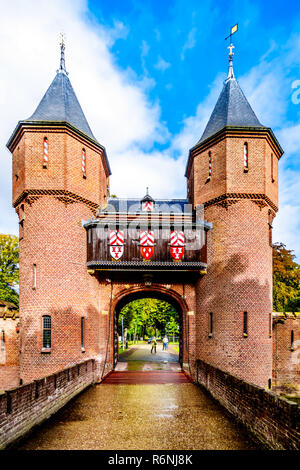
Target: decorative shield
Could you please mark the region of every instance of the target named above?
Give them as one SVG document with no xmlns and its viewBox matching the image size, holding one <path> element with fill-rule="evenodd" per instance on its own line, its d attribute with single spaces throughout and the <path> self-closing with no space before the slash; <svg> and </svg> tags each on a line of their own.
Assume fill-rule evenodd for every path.
<svg viewBox="0 0 300 470">
<path fill-rule="evenodd" d="M 110 253 L 113 259 L 118 260 L 121 258 L 124 252 L 124 246 L 110 246 Z"/>
<path fill-rule="evenodd" d="M 141 253 L 144 259 L 148 260 L 153 256 L 154 252 L 154 232 L 152 231 L 141 231 L 140 234 L 140 239 Z"/>
<path fill-rule="evenodd" d="M 184 249 L 185 241 L 184 232 L 180 231 L 171 231 L 170 234 L 170 251 L 171 255 L 174 260 L 178 261 L 183 257 L 184 253 Z"/>
<path fill-rule="evenodd" d="M 141 246 L 141 253 L 144 259 L 148 260 L 153 256 L 154 252 L 154 247 Z"/>
<path fill-rule="evenodd" d="M 117 231 L 110 230 L 110 235 L 109 243 L 110 247 L 110 253 L 113 259 L 118 260 L 121 258 L 124 252 L 124 231 L 115 230 Z"/>
<path fill-rule="evenodd" d="M 154 206 L 153 207 L 153 202 L 151 201 L 146 201 L 142 203 L 142 210 L 145 211 L 152 211 Z"/>
<path fill-rule="evenodd" d="M 183 257 L 184 251 L 184 247 L 171 247 L 170 250 L 172 258 L 178 261 L 179 260 Z"/>
</svg>

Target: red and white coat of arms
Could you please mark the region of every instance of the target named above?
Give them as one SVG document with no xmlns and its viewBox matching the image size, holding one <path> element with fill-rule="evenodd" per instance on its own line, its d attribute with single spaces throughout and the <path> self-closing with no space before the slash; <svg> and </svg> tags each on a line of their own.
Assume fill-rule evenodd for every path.
<svg viewBox="0 0 300 470">
<path fill-rule="evenodd" d="M 171 231 L 170 234 L 170 251 L 171 255 L 174 260 L 178 261 L 182 258 L 184 254 L 184 250 L 185 240 L 184 233 L 181 231 Z"/>
<path fill-rule="evenodd" d="M 142 204 L 142 210 L 145 211 L 152 211 L 154 207 L 153 202 L 151 201 L 144 201 Z"/>
<path fill-rule="evenodd" d="M 115 260 L 119 260 L 122 256 L 124 252 L 124 231 L 115 230 L 115 231 L 111 230 L 110 233 L 109 246 L 110 244 L 110 253 L 113 259 Z"/>
<path fill-rule="evenodd" d="M 140 237 L 141 253 L 144 259 L 148 260 L 153 256 L 154 252 L 154 232 L 152 231 L 140 231 Z"/>
</svg>

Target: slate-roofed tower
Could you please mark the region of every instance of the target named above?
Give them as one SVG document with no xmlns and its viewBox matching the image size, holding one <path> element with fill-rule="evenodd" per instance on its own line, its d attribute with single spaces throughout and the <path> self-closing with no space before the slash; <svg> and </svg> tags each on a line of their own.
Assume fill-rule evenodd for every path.
<svg viewBox="0 0 300 470">
<path fill-rule="evenodd" d="M 229 58 L 229 72 L 218 100 L 201 138 L 190 151 L 186 173 L 188 184 L 188 198 L 194 207 L 203 203 L 205 220 L 212 223 L 213 227 L 208 236 L 208 274 L 197 283 L 198 335 L 197 353 L 199 357 L 215 366 L 228 371 L 250 382 L 267 387 L 272 376 L 272 341 L 271 337 L 272 291 L 272 222 L 278 208 L 278 162 L 283 152 L 272 131 L 260 123 L 234 76 L 232 63 L 233 55 L 231 44 Z"/>
<path fill-rule="evenodd" d="M 82 226 L 82 220 L 92 218 L 101 203 L 105 203 L 108 191 L 110 170 L 104 147 L 94 137 L 76 96 L 66 71 L 64 54 L 65 46 L 62 39 L 60 66 L 54 79 L 32 116 L 28 119 L 19 122 L 7 145 L 12 154 L 13 166 L 13 204 L 19 217 L 20 233 L 20 308 L 21 332 L 20 379 L 25 382 L 41 377 L 88 358 L 99 356 L 99 336 L 98 294 L 99 288 L 95 279 L 89 276 L 86 269 L 86 233 Z"/>
</svg>

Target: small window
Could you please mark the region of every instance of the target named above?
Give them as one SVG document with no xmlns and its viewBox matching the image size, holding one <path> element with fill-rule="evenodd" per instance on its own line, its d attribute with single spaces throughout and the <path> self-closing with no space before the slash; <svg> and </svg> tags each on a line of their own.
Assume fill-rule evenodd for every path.
<svg viewBox="0 0 300 470">
<path fill-rule="evenodd" d="M 4 351 L 5 349 L 5 333 L 4 329 L 2 329 L 1 334 L 1 351 Z"/>
<path fill-rule="evenodd" d="M 248 170 L 248 163 L 249 165 L 248 156 L 248 144 L 246 141 L 244 144 L 244 171 L 247 172 Z"/>
<path fill-rule="evenodd" d="M 86 178 L 86 152 L 84 148 L 82 150 L 82 170 L 83 178 Z"/>
<path fill-rule="evenodd" d="M 45 137 L 43 143 L 43 168 L 47 168 L 48 166 L 48 141 L 47 137 Z"/>
<path fill-rule="evenodd" d="M 268 221 L 269 237 L 269 245 L 272 246 L 272 227 L 273 229 L 272 225 L 273 219 L 272 213 L 269 209 L 268 214 Z"/>
<path fill-rule="evenodd" d="M 268 380 L 268 389 L 271 389 L 272 387 L 272 380 L 270 377 Z"/>
<path fill-rule="evenodd" d="M 210 312 L 209 315 L 209 337 L 212 337 L 213 333 L 213 312 Z"/>
<path fill-rule="evenodd" d="M 272 225 L 269 224 L 269 245 L 271 248 L 273 244 L 272 243 Z"/>
<path fill-rule="evenodd" d="M 272 153 L 271 156 L 271 180 L 273 184 L 275 180 L 274 179 L 274 157 Z"/>
<path fill-rule="evenodd" d="M 46 349 L 50 349 L 51 347 L 51 316 L 46 315 L 44 316 L 43 317 L 43 348 Z"/>
<path fill-rule="evenodd" d="M 22 240 L 24 236 L 24 219 L 22 219 L 21 221 L 20 219 L 19 226 L 19 240 Z"/>
<path fill-rule="evenodd" d="M 291 351 L 294 351 L 294 330 L 291 330 Z"/>
<path fill-rule="evenodd" d="M 211 151 L 209 151 L 208 154 L 208 178 L 211 178 L 212 172 L 212 160 Z"/>
<path fill-rule="evenodd" d="M 36 289 L 37 271 L 36 273 L 36 264 L 33 264 L 33 283 L 32 288 L 35 289 Z"/>
<path fill-rule="evenodd" d="M 243 336 L 246 337 L 248 336 L 248 313 L 246 312 L 244 312 L 243 317 Z"/>
<path fill-rule="evenodd" d="M 81 317 L 81 347 L 84 351 L 85 347 L 85 340 L 84 342 L 85 338 L 84 339 L 85 334 L 84 328 L 85 326 L 85 318 L 83 317 Z"/>
</svg>

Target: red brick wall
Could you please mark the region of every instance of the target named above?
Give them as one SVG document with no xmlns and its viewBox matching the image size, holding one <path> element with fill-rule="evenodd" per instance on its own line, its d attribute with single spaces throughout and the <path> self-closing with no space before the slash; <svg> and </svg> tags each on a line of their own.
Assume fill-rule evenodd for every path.
<svg viewBox="0 0 300 470">
<path fill-rule="evenodd" d="M 251 201 L 240 201 L 226 209 L 220 206 L 211 206 L 205 211 L 205 219 L 213 222 L 213 228 L 208 237 L 208 265 L 207 274 L 197 284 L 197 349 L 199 358 L 251 382 L 266 387 L 271 376 L 272 364 L 272 340 L 270 336 L 270 317 L 272 310 L 272 250 L 268 243 L 268 237 L 266 219 L 267 208 L 261 209 Z M 243 336 L 243 315 L 246 310 L 248 317 L 248 337 Z M 213 335 L 209 338 L 209 312 L 213 312 Z"/>
<path fill-rule="evenodd" d="M 300 450 L 300 409 L 297 404 L 280 398 L 275 394 L 255 385 L 246 382 L 224 371 L 214 367 L 198 359 L 197 364 L 197 382 L 200 384 L 217 400 L 240 422 L 245 426 L 250 433 L 266 447 L 273 450 Z"/>
<path fill-rule="evenodd" d="M 273 312 L 273 384 L 278 391 L 282 391 L 286 393 L 294 393 L 300 390 L 300 315 L 291 313 L 283 313 Z M 292 330 L 293 332 L 294 340 L 292 345 Z"/>
<path fill-rule="evenodd" d="M 13 203 L 18 199 L 24 190 L 63 190 L 71 192 L 99 205 L 105 199 L 107 188 L 107 176 L 104 166 L 104 159 L 103 152 L 97 147 L 75 133 L 71 133 L 64 129 L 47 128 L 42 129 L 26 129 L 21 139 L 16 145 L 13 152 Z M 43 141 L 45 136 L 48 140 L 48 163 L 47 168 L 43 168 Z M 82 151 L 83 147 L 86 151 L 86 178 L 84 178 L 81 167 Z"/>
<path fill-rule="evenodd" d="M 25 129 L 19 141 L 15 144 L 13 154 L 13 200 L 20 218 L 23 219 L 23 227 L 20 231 L 20 320 L 21 324 L 20 343 L 20 378 L 26 383 L 82 361 L 83 359 L 99 357 L 99 346 L 103 342 L 99 317 L 99 283 L 86 272 L 86 233 L 81 221 L 93 218 L 97 207 L 105 200 L 108 176 L 105 169 L 102 151 L 87 140 L 66 129 L 44 128 L 33 128 Z M 51 351 L 42 349 L 42 315 L 50 315 L 52 322 L 52 344 Z M 48 140 L 48 167 L 43 169 L 43 140 L 46 136 Z M 81 349 L 81 317 L 85 317 L 85 349 Z M 86 149 L 86 178 L 83 178 L 81 166 L 82 148 Z M 36 287 L 33 283 L 33 268 L 36 264 Z"/>
<path fill-rule="evenodd" d="M 16 329 L 19 324 L 19 318 L 12 319 L 14 318 L 7 317 L 6 319 L 0 317 L 0 391 L 6 390 L 19 385 L 19 334 Z M 3 348 L 2 341 L 2 331 L 4 331 L 5 339 L 5 343 Z"/>
<path fill-rule="evenodd" d="M 188 173 L 188 187 L 190 187 L 190 199 L 193 204 L 203 204 L 215 198 L 227 193 L 263 194 L 271 201 L 274 206 L 278 207 L 278 162 L 280 155 L 268 137 L 260 134 L 236 134 L 232 131 L 214 142 L 208 143 L 193 150 L 190 162 L 190 167 Z M 248 145 L 248 171 L 244 172 L 244 153 L 243 149 L 245 141 Z M 211 151 L 212 167 L 212 172 L 210 180 L 208 180 L 208 155 Z M 273 179 L 271 168 L 271 155 L 273 155 Z"/>
<path fill-rule="evenodd" d="M 93 359 L 61 371 L 57 374 L 44 377 L 40 380 L 35 381 L 19 387 L 0 395 L 0 449 L 2 449 L 25 435 L 35 426 L 40 424 L 65 405 L 68 401 L 94 382 L 95 368 Z"/>
<path fill-rule="evenodd" d="M 272 306 L 272 250 L 270 246 L 269 234 L 270 210 L 273 218 L 277 202 L 277 170 L 278 154 L 274 153 L 274 182 L 270 184 L 270 158 L 271 144 L 268 139 L 256 134 L 250 135 L 229 135 L 209 146 L 194 150 L 193 170 L 188 175 L 194 174 L 194 205 L 204 204 L 205 208 L 204 217 L 207 222 L 212 222 L 213 228 L 208 234 L 208 264 L 207 275 L 198 282 L 196 287 L 197 297 L 197 354 L 199 358 L 255 384 L 266 387 L 272 375 L 272 341 L 270 333 Z M 244 172 L 244 159 L 243 148 L 244 142 L 248 142 L 248 172 Z M 243 315 L 245 311 L 248 316 L 248 337 L 243 336 Z M 213 312 L 214 334 L 209 338 L 209 312 Z M 212 175 L 208 182 L 208 151 L 212 152 Z"/>
<path fill-rule="evenodd" d="M 99 287 L 95 279 L 88 275 L 86 268 L 86 233 L 80 221 L 92 217 L 91 209 L 81 203 L 66 204 L 52 196 L 42 196 L 31 205 L 27 203 L 25 207 L 24 237 L 20 242 L 20 307 L 21 335 L 20 375 L 24 383 L 70 366 L 87 358 L 96 357 L 99 349 L 99 309 L 98 305 Z M 52 345 L 51 352 L 42 352 L 42 315 L 50 315 L 52 320 Z M 85 317 L 85 352 L 81 348 L 81 317 Z M 33 264 L 36 264 L 36 289 L 33 285 Z"/>
</svg>

